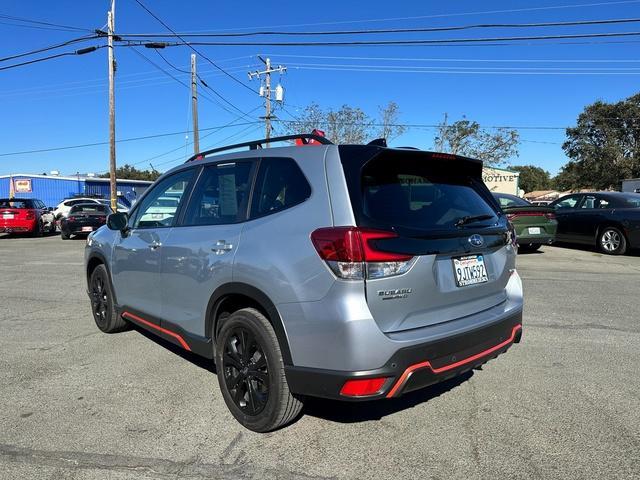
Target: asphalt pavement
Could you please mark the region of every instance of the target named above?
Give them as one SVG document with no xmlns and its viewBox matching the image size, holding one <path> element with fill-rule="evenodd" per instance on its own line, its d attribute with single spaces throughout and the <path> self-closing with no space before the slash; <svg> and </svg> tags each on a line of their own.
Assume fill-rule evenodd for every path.
<svg viewBox="0 0 640 480">
<path fill-rule="evenodd" d="M 213 365 L 138 330 L 112 335 L 102 334 L 94 325 L 85 291 L 82 257 L 85 240 L 62 241 L 59 236 L 36 238 L 0 238 L 0 479 L 145 479 L 149 478 L 238 479 L 362 479 L 366 478 L 479 479 L 501 478 L 640 479 L 640 256 L 608 257 L 587 249 L 544 247 L 540 253 L 519 256 L 518 265 L 526 290 L 523 342 L 477 371 L 395 400 L 355 404 L 314 400 L 308 402 L 302 417 L 291 426 L 269 434 L 257 434 L 244 429 L 229 414 L 219 391 Z"/>
</svg>

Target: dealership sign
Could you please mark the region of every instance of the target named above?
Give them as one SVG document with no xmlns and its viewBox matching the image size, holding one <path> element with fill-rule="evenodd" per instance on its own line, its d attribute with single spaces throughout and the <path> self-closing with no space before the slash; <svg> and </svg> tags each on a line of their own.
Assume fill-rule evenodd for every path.
<svg viewBox="0 0 640 480">
<path fill-rule="evenodd" d="M 14 179 L 13 181 L 15 194 L 16 193 L 28 193 L 32 192 L 32 188 L 31 179 Z"/>
</svg>

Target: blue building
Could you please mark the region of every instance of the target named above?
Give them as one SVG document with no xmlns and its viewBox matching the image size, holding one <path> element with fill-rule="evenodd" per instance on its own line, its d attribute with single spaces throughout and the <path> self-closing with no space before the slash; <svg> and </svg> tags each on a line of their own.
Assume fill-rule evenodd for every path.
<svg viewBox="0 0 640 480">
<path fill-rule="evenodd" d="M 109 179 L 83 176 L 67 176 L 32 174 L 13 174 L 11 175 L 0 175 L 0 198 L 8 198 L 10 190 L 10 178 L 14 183 L 14 194 L 16 198 L 36 198 L 42 200 L 47 206 L 56 207 L 63 199 L 71 197 L 85 195 L 109 198 L 110 194 L 110 188 Z M 117 187 L 118 197 L 123 203 L 130 205 L 135 202 L 152 182 L 138 180 L 118 179 L 116 183 Z"/>
</svg>

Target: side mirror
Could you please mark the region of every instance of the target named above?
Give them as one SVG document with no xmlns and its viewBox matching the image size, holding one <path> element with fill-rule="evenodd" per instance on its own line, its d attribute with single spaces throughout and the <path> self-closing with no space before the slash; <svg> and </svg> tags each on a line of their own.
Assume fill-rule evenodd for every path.
<svg viewBox="0 0 640 480">
<path fill-rule="evenodd" d="M 110 230 L 121 231 L 126 231 L 128 222 L 128 215 L 122 212 L 118 212 L 114 213 L 108 215 L 107 220 L 107 226 Z"/>
</svg>

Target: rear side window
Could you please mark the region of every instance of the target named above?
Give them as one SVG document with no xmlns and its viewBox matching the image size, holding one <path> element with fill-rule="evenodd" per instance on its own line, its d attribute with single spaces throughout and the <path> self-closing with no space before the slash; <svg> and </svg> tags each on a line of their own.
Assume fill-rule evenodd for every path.
<svg viewBox="0 0 640 480">
<path fill-rule="evenodd" d="M 246 213 L 250 188 L 251 171 L 253 167 L 253 161 L 226 163 L 205 167 L 192 195 L 184 220 L 182 225 L 213 225 L 237 223 L 246 219 Z"/>
<path fill-rule="evenodd" d="M 458 171 L 453 164 L 447 168 L 425 158 L 407 157 L 390 158 L 388 156 L 375 158 L 364 165 L 361 174 L 362 213 L 376 225 L 388 227 L 400 227 L 421 230 L 446 230 L 456 228 L 456 223 L 465 217 L 478 217 L 479 221 L 488 222 L 495 221 L 497 214 L 480 192 L 478 181 L 463 172 Z"/>
<path fill-rule="evenodd" d="M 268 215 L 292 207 L 305 201 L 311 194 L 311 186 L 295 161 L 290 158 L 265 158 L 261 160 L 252 203 L 251 214 L 252 218 Z"/>
</svg>

